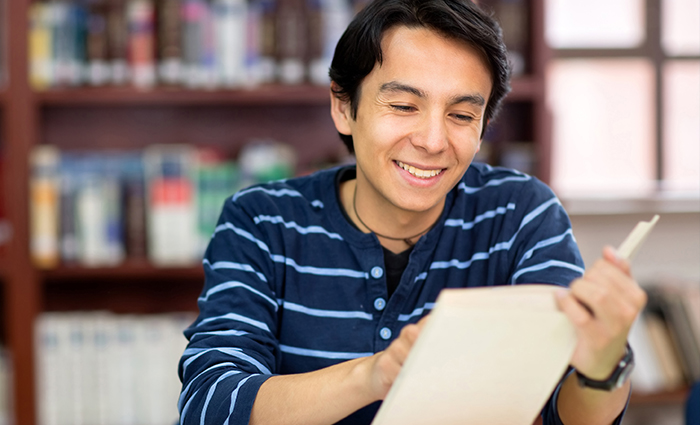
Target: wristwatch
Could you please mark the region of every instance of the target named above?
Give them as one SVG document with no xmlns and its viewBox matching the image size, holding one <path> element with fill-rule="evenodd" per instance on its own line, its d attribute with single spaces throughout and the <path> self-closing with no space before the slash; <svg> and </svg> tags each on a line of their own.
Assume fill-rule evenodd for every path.
<svg viewBox="0 0 700 425">
<path fill-rule="evenodd" d="M 621 387 L 629 377 L 634 367 L 634 356 L 630 346 L 627 344 L 625 354 L 611 374 L 606 380 L 597 380 L 591 379 L 576 371 L 577 379 L 580 386 L 599 390 L 610 391 Z"/>
</svg>

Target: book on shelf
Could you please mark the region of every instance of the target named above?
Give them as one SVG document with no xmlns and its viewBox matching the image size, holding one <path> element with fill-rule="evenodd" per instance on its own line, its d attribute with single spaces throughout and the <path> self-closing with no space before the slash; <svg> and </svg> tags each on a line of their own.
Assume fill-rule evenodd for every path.
<svg viewBox="0 0 700 425">
<path fill-rule="evenodd" d="M 60 161 L 60 152 L 54 147 L 46 145 L 36 146 L 29 158 L 30 164 L 31 176 L 29 184 L 30 196 L 30 244 L 31 258 L 36 266 L 42 268 L 48 268 L 56 266 L 59 261 L 59 213 L 59 201 L 60 191 L 58 181 Z"/>
<path fill-rule="evenodd" d="M 634 348 L 637 365 L 632 375 L 634 390 L 640 393 L 649 393 L 675 390 L 700 380 L 699 368 L 700 356 L 700 334 L 698 325 L 700 321 L 700 289 L 695 285 L 679 284 L 671 282 L 663 282 L 647 289 L 649 300 L 646 307 L 632 328 L 630 336 L 630 345 Z"/>
<path fill-rule="evenodd" d="M 193 184 L 193 177 L 195 162 L 195 149 L 189 145 L 151 145 L 144 151 L 144 164 L 147 200 L 148 258 L 154 264 L 160 266 L 175 266 L 183 264 L 192 264 L 201 254 L 197 249 L 195 192 L 196 188 Z"/>
<path fill-rule="evenodd" d="M 152 0 L 130 0 L 127 4 L 128 46 L 128 61 L 131 67 L 132 81 L 135 86 L 141 88 L 148 88 L 154 86 L 156 82 L 155 34 L 155 6 Z"/>
<path fill-rule="evenodd" d="M 181 332 L 195 319 L 192 313 L 175 313 L 152 315 L 117 315 L 106 312 L 54 312 L 41 314 L 35 322 L 35 356 L 37 388 L 38 420 L 39 425 L 54 425 L 136 423 L 147 425 L 159 425 L 176 422 L 178 416 L 177 405 L 180 384 L 177 374 L 178 362 L 187 342 Z"/>
<path fill-rule="evenodd" d="M 163 84 L 170 85 L 176 85 L 181 81 L 182 69 L 182 28 L 180 16 L 180 0 L 159 0 L 157 4 L 157 41 L 158 77 Z"/>
</svg>

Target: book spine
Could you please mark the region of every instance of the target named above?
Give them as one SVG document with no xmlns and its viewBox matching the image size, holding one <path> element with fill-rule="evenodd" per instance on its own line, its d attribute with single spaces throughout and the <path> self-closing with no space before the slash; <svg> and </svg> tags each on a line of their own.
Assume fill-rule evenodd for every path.
<svg viewBox="0 0 700 425">
<path fill-rule="evenodd" d="M 235 87 L 243 85 L 245 81 L 246 28 L 248 15 L 247 4 L 245 0 L 214 0 L 212 10 L 214 22 L 216 70 L 218 76 L 217 80 L 225 87 Z"/>
<path fill-rule="evenodd" d="M 193 149 L 186 145 L 177 145 L 161 146 L 155 145 L 148 148 L 145 157 L 147 186 L 148 250 L 149 258 L 153 264 L 164 266 L 179 266 L 192 264 L 200 256 L 197 250 L 195 192 L 193 185 L 192 167 L 194 162 Z"/>
<path fill-rule="evenodd" d="M 131 0 L 127 6 L 128 38 L 128 51 L 129 63 L 132 74 L 132 82 L 136 87 L 143 88 L 148 88 L 154 86 L 156 82 L 155 45 L 154 19 L 155 15 L 154 4 L 151 0 Z"/>
<path fill-rule="evenodd" d="M 126 251 L 128 256 L 133 259 L 146 259 L 146 205 L 143 163 L 140 155 L 129 155 L 125 160 L 123 181 L 124 193 L 124 221 L 126 245 Z"/>
<path fill-rule="evenodd" d="M 57 266 L 59 261 L 59 204 L 60 188 L 58 183 L 60 158 L 60 152 L 54 147 L 45 145 L 36 147 L 30 155 L 31 172 L 30 191 L 30 242 L 31 256 L 35 265 L 41 268 L 51 268 Z"/>
<path fill-rule="evenodd" d="M 78 261 L 80 251 L 76 223 L 76 198 L 78 182 L 76 178 L 78 162 L 77 159 L 67 154 L 63 154 L 61 159 L 60 172 L 61 177 L 60 215 L 60 245 L 61 261 L 65 264 L 70 264 Z"/>
<path fill-rule="evenodd" d="M 160 79 L 164 84 L 173 85 L 180 83 L 182 70 L 182 41 L 180 13 L 180 0 L 161 0 L 158 4 L 158 23 L 157 27 L 158 35 L 158 47 L 159 75 Z"/>
<path fill-rule="evenodd" d="M 87 31 L 87 39 L 86 43 L 87 55 L 87 65 L 86 78 L 88 83 L 93 86 L 101 86 L 105 85 L 109 82 L 110 78 L 108 62 L 108 41 L 107 20 L 109 10 L 105 1 L 96 1 L 88 4 Z"/>
<path fill-rule="evenodd" d="M 277 55 L 279 62 L 279 81 L 284 84 L 301 84 L 305 79 L 306 75 L 306 71 L 305 60 L 306 62 L 307 31 L 305 25 L 305 18 L 306 4 L 304 0 L 280 0 L 276 12 L 276 39 Z"/>
<path fill-rule="evenodd" d="M 29 35 L 30 83 L 35 90 L 42 90 L 53 86 L 53 38 L 54 34 L 52 30 L 52 5 L 41 3 L 35 3 L 30 6 L 29 17 L 30 28 L 29 29 Z"/>
<path fill-rule="evenodd" d="M 129 81 L 130 77 L 127 53 L 128 49 L 129 33 L 126 17 L 125 0 L 108 0 L 107 34 L 108 40 L 108 61 L 110 80 L 111 84 L 116 85 L 124 85 Z"/>
</svg>

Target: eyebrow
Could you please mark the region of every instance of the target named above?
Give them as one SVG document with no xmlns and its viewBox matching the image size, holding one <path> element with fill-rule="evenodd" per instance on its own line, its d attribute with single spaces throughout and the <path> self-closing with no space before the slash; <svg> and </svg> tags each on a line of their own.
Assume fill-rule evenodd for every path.
<svg viewBox="0 0 700 425">
<path fill-rule="evenodd" d="M 408 85 L 394 81 L 381 84 L 380 92 L 403 92 L 411 94 L 421 98 L 426 98 L 427 96 L 424 91 Z M 450 104 L 454 105 L 462 103 L 467 103 L 479 106 L 482 106 L 486 104 L 484 97 L 479 94 L 472 94 L 468 95 L 461 95 L 452 97 Z"/>
</svg>

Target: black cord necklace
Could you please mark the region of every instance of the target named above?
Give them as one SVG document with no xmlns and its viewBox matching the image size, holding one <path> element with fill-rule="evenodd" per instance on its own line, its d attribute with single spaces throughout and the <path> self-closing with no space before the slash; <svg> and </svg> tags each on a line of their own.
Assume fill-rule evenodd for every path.
<svg viewBox="0 0 700 425">
<path fill-rule="evenodd" d="M 413 246 L 414 244 L 413 239 L 426 233 L 433 228 L 437 221 L 421 232 L 409 237 L 405 238 L 400 238 L 388 236 L 379 233 L 373 230 L 368 226 L 364 223 L 360 217 L 356 208 L 356 203 L 357 183 L 354 188 L 353 199 L 353 209 L 356 216 L 359 222 L 366 228 L 377 236 L 380 237 L 391 240 L 402 241 L 409 246 Z"/>
</svg>

